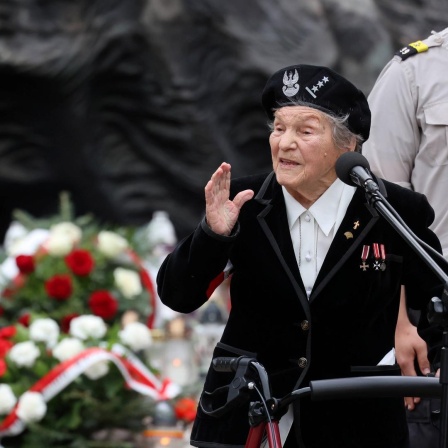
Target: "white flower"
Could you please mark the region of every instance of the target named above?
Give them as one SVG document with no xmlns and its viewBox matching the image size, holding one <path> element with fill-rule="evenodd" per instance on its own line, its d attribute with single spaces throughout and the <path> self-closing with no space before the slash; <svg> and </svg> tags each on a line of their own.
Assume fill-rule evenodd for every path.
<svg viewBox="0 0 448 448">
<path fill-rule="evenodd" d="M 62 235 L 58 234 L 56 235 L 50 235 L 49 239 L 45 242 L 45 247 L 49 254 L 55 256 L 64 256 L 71 252 L 73 248 L 74 244 L 68 239 Z"/>
<path fill-rule="evenodd" d="M 121 342 L 131 348 L 132 350 L 137 351 L 145 349 L 151 346 L 152 342 L 152 338 L 151 333 L 148 327 L 142 323 L 138 322 L 131 322 L 124 327 L 124 329 L 119 332 L 119 335 Z"/>
<path fill-rule="evenodd" d="M 25 238 L 28 232 L 26 228 L 22 224 L 17 221 L 12 221 L 5 235 L 3 244 L 5 249 L 8 254 L 16 255 L 15 248 L 18 242 Z"/>
<path fill-rule="evenodd" d="M 51 226 L 49 237 L 45 244 L 46 248 L 51 255 L 60 256 L 67 255 L 80 240 L 82 236 L 82 232 L 80 228 L 71 222 L 62 222 Z"/>
<path fill-rule="evenodd" d="M 9 358 L 13 362 L 19 367 L 32 367 L 35 363 L 36 359 L 39 357 L 40 353 L 39 349 L 33 341 L 27 341 L 18 343 L 11 348 L 8 354 Z"/>
<path fill-rule="evenodd" d="M 37 392 L 25 392 L 20 398 L 18 403 L 17 412 L 16 410 L 17 415 L 23 422 L 27 423 L 40 421 L 45 415 L 47 410 L 47 406 L 42 395 Z"/>
<path fill-rule="evenodd" d="M 21 238 L 14 241 L 11 246 L 8 250 L 8 254 L 13 257 L 23 254 L 24 255 L 33 255 L 42 244 L 48 239 L 49 231 L 46 229 L 36 229 L 32 230 Z"/>
<path fill-rule="evenodd" d="M 121 292 L 126 298 L 130 299 L 138 295 L 142 292 L 142 286 L 139 274 L 135 271 L 123 268 L 116 268 L 113 273 L 116 286 L 118 287 Z"/>
<path fill-rule="evenodd" d="M 55 358 L 62 362 L 75 356 L 84 350 L 85 348 L 84 344 L 78 339 L 74 338 L 65 338 L 55 346 L 52 352 Z"/>
<path fill-rule="evenodd" d="M 12 411 L 17 401 L 17 400 L 11 388 L 8 384 L 0 384 L 0 415 L 5 415 Z"/>
<path fill-rule="evenodd" d="M 44 342 L 48 348 L 53 347 L 57 342 L 60 333 L 58 324 L 55 320 L 48 318 L 36 319 L 38 320 L 33 321 L 29 328 L 29 333 L 30 339 L 36 342 Z"/>
<path fill-rule="evenodd" d="M 89 338 L 100 339 L 106 334 L 107 328 L 105 322 L 100 317 L 92 315 L 82 315 L 71 320 L 70 325 L 70 329 L 69 333 L 73 336 L 82 340 L 85 340 Z"/>
<path fill-rule="evenodd" d="M 61 235 L 68 240 L 73 244 L 77 244 L 81 239 L 82 235 L 82 231 L 79 227 L 74 224 L 70 222 L 62 222 L 51 226 L 50 231 L 50 236 L 57 236 Z"/>
<path fill-rule="evenodd" d="M 98 235 L 98 247 L 99 251 L 109 258 L 114 258 L 124 252 L 128 247 L 128 243 L 126 239 L 114 232 L 108 231 L 100 231 Z"/>
<path fill-rule="evenodd" d="M 89 379 L 94 380 L 98 379 L 106 375 L 109 371 L 109 366 L 108 361 L 101 361 L 97 363 L 88 368 L 84 373 Z"/>
</svg>

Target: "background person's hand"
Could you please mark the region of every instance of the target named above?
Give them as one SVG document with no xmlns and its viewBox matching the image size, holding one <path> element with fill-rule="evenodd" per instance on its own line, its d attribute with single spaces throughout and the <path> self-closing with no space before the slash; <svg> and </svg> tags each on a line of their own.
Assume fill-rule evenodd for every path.
<svg viewBox="0 0 448 448">
<path fill-rule="evenodd" d="M 418 335 L 417 328 L 406 318 L 407 322 L 399 319 L 396 329 L 395 338 L 395 351 L 396 359 L 404 376 L 416 376 L 415 363 L 416 358 L 422 375 L 430 374 L 430 365 L 427 356 L 427 346 L 425 341 Z M 405 404 L 408 410 L 413 410 L 420 401 L 420 397 L 405 397 Z"/>
<path fill-rule="evenodd" d="M 231 165 L 224 162 L 220 166 L 211 177 L 205 188 L 206 212 L 206 220 L 208 225 L 215 233 L 227 236 L 231 234 L 232 230 L 236 223 L 242 206 L 255 195 L 252 190 L 244 190 L 236 195 L 233 201 L 229 199 L 231 172 Z"/>
</svg>

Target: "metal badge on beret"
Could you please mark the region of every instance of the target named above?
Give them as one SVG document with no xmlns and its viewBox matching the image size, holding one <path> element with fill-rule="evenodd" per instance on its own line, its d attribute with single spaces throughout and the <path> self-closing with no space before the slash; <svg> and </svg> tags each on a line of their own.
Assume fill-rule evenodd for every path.
<svg viewBox="0 0 448 448">
<path fill-rule="evenodd" d="M 364 141 L 368 139 L 370 128 L 371 114 L 365 95 L 350 82 L 334 71 L 326 67 L 306 65 L 293 65 L 279 70 L 271 76 L 267 82 L 262 94 L 262 105 L 269 118 L 273 119 L 274 110 L 281 107 L 294 105 L 294 101 L 304 102 L 311 107 L 339 116 L 349 114 L 348 126 L 351 131 L 362 136 Z"/>
</svg>

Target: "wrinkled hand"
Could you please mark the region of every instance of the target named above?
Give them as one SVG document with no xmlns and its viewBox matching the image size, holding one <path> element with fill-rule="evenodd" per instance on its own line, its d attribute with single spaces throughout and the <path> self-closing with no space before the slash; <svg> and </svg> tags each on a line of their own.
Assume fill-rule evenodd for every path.
<svg viewBox="0 0 448 448">
<path fill-rule="evenodd" d="M 397 326 L 395 336 L 395 350 L 397 362 L 399 364 L 402 374 L 406 376 L 416 376 L 416 374 L 414 362 L 416 358 L 421 372 L 425 375 L 430 373 L 430 365 L 427 356 L 427 346 L 425 341 L 418 335 L 417 328 L 408 321 L 407 323 L 401 323 Z M 415 405 L 420 402 L 420 397 L 405 397 L 405 404 L 407 409 L 411 410 L 415 409 Z"/>
<path fill-rule="evenodd" d="M 205 188 L 206 212 L 206 220 L 209 227 L 216 233 L 222 235 L 229 236 L 237 221 L 241 209 L 244 204 L 254 196 L 253 190 L 245 190 L 238 193 L 233 200 L 229 199 L 231 173 L 231 165 L 224 162 L 220 166 L 211 177 Z"/>
</svg>

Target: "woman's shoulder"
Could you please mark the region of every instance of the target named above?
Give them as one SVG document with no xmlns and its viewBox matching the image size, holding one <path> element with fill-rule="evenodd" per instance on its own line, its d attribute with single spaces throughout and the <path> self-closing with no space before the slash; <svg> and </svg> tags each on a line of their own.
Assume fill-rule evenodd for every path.
<svg viewBox="0 0 448 448">
<path fill-rule="evenodd" d="M 386 189 L 387 194 L 386 199 L 401 215 L 405 216 L 409 219 L 418 219 L 418 214 L 422 215 L 420 218 L 426 217 L 426 220 L 433 221 L 434 217 L 434 211 L 424 194 L 414 191 L 383 179 L 381 179 Z"/>
<path fill-rule="evenodd" d="M 384 179 L 381 179 L 386 189 L 387 193 L 387 198 L 396 199 L 401 199 L 403 198 L 412 201 L 421 201 L 426 199 L 425 195 L 412 190 L 408 188 L 403 187 L 395 183 L 388 181 Z"/>
</svg>

